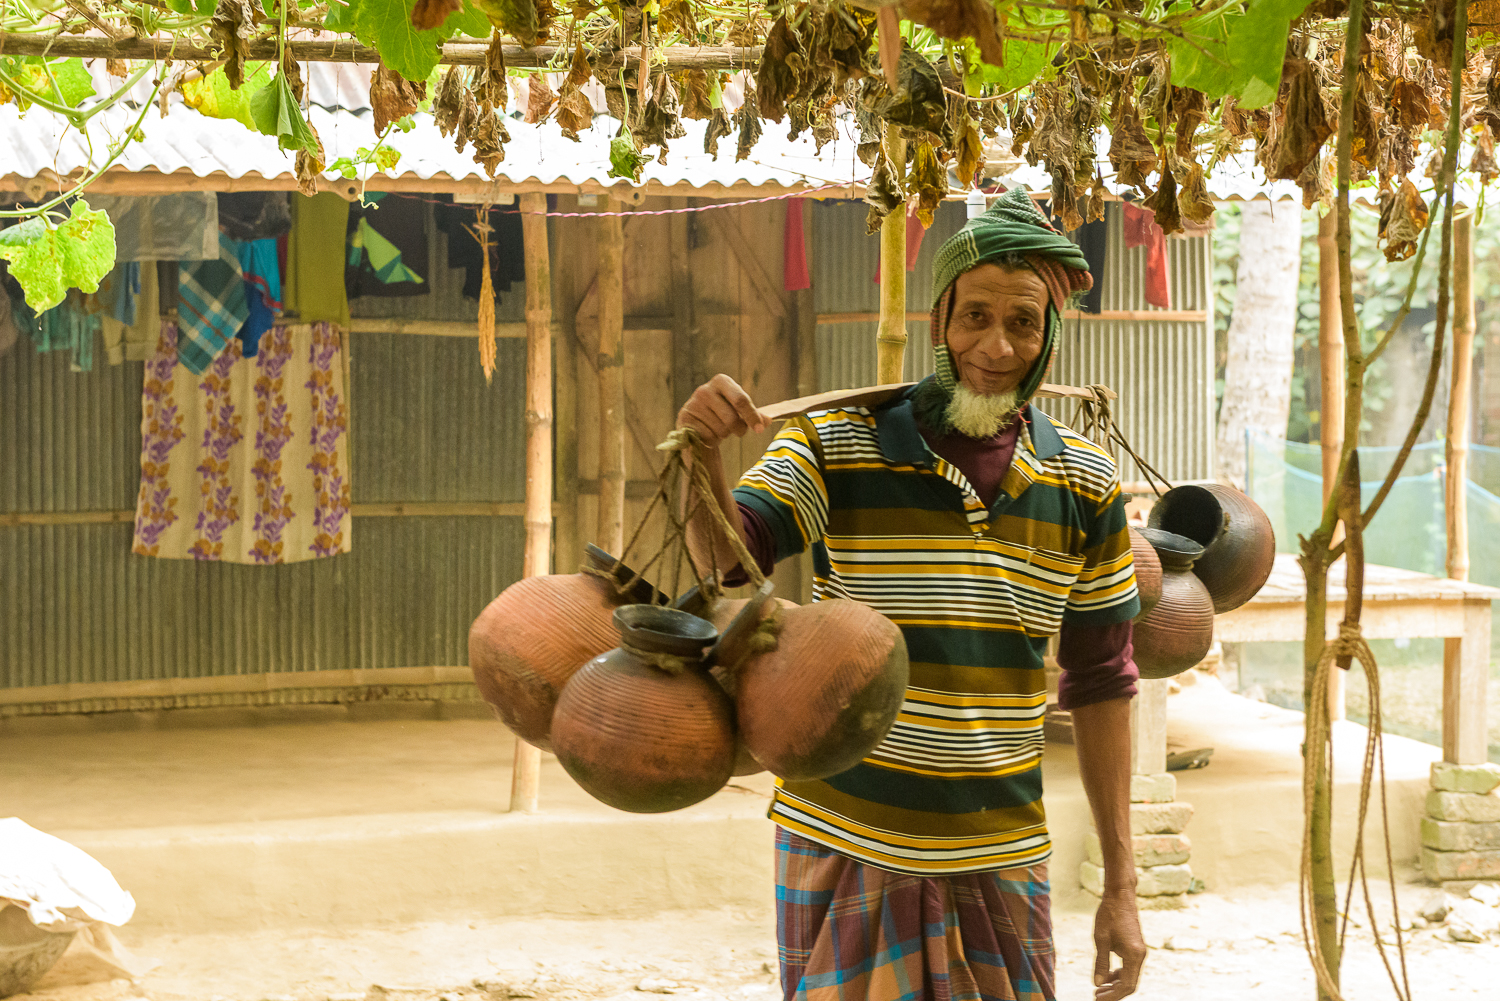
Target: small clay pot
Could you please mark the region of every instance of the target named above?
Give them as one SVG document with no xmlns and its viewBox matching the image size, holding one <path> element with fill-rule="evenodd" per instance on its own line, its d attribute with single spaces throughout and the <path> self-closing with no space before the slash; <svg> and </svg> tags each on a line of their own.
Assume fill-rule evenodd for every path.
<svg viewBox="0 0 1500 1001">
<path fill-rule="evenodd" d="M 1140 608 L 1136 621 L 1148 614 L 1155 606 L 1160 599 L 1162 592 L 1162 565 L 1155 551 L 1145 537 L 1137 528 L 1129 527 L 1128 532 L 1133 556 Z"/>
<path fill-rule="evenodd" d="M 1148 519 L 1150 526 L 1192 539 L 1205 548 L 1193 569 L 1211 594 L 1216 614 L 1237 609 L 1255 595 L 1267 581 L 1274 565 L 1276 542 L 1271 522 L 1261 507 L 1239 489 L 1219 484 L 1177 486 L 1162 496 L 1153 507 Z"/>
<path fill-rule="evenodd" d="M 1201 663 L 1210 650 L 1213 639 L 1214 611 L 1212 600 L 1204 584 L 1192 571 L 1194 561 L 1201 556 L 1204 548 L 1191 539 L 1161 530 L 1148 528 L 1140 532 L 1156 551 L 1162 570 L 1162 595 L 1151 612 L 1136 619 L 1133 629 L 1134 659 L 1142 678 L 1161 679 L 1179 674 Z"/>
<path fill-rule="evenodd" d="M 553 748 L 564 768 L 579 785 L 601 802 L 632 813 L 657 813 L 680 809 L 707 798 L 727 784 L 735 763 L 734 710 L 729 698 L 708 675 L 702 661 L 705 649 L 718 635 L 712 624 L 679 610 L 649 604 L 618 608 L 614 617 L 622 645 L 590 661 L 569 681 L 558 700 L 552 723 Z"/>
<path fill-rule="evenodd" d="M 572 675 L 590 660 L 617 645 L 619 636 L 611 621 L 614 609 L 636 601 L 666 600 L 651 585 L 638 581 L 627 587 L 634 574 L 626 566 L 616 571 L 617 587 L 592 574 L 550 575 L 522 579 L 501 593 L 476 618 L 469 633 L 469 663 L 481 695 L 511 731 L 533 745 L 550 751 L 550 723 L 558 696 Z M 614 559 L 591 545 L 586 565 L 607 573 L 617 565 Z"/>
<path fill-rule="evenodd" d="M 898 626 L 866 604 L 836 598 L 804 606 L 782 602 L 774 614 L 780 618 L 776 649 L 747 657 L 735 671 L 733 686 L 740 737 L 755 759 L 780 778 L 797 781 L 820 779 L 844 772 L 868 756 L 888 734 L 899 713 L 909 681 L 906 644 Z M 744 603 L 724 601 L 715 612 L 715 623 L 725 623 L 736 615 Z"/>
</svg>

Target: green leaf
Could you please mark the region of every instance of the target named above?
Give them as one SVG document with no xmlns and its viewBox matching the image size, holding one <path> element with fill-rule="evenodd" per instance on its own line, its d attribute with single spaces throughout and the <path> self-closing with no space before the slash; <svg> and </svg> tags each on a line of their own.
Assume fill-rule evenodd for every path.
<svg viewBox="0 0 1500 1001">
<path fill-rule="evenodd" d="M 453 33 L 481 40 L 488 39 L 491 33 L 491 26 L 486 14 L 472 2 L 466 2 L 462 10 L 451 14 L 442 25 L 440 30 L 451 29 Z"/>
<path fill-rule="evenodd" d="M 55 61 L 49 64 L 49 68 L 56 82 L 64 103 L 71 107 L 77 107 L 80 102 L 96 93 L 92 77 L 83 64 L 82 59 L 70 58 Z"/>
<path fill-rule="evenodd" d="M 1041 43 L 1008 37 L 1004 41 L 1005 63 L 1004 67 L 996 67 L 982 60 L 977 46 L 970 40 L 964 40 L 965 84 L 970 93 L 977 95 L 981 85 L 993 85 L 1002 90 L 1011 90 L 1028 84 L 1040 76 L 1060 47 L 1061 43 Z"/>
<path fill-rule="evenodd" d="M 1255 109 L 1271 103 L 1278 94 L 1289 26 L 1307 7 L 1310 0 L 1247 0 L 1243 14 L 1216 14 L 1188 21 L 1181 26 L 1186 38 L 1173 38 L 1168 42 L 1172 55 L 1172 84 L 1201 90 L 1210 100 L 1232 96 L 1240 108 Z"/>
<path fill-rule="evenodd" d="M 641 172 L 645 164 L 649 162 L 650 157 L 642 155 L 636 148 L 632 139 L 625 134 L 612 139 L 610 146 L 610 159 L 611 167 L 607 176 L 624 178 L 636 183 L 640 181 Z"/>
<path fill-rule="evenodd" d="M 343 33 L 352 33 L 354 29 L 359 0 L 351 0 L 347 2 L 343 0 L 328 0 L 328 11 L 323 23 L 324 27 L 332 31 Z"/>
<path fill-rule="evenodd" d="M 410 81 L 424 81 L 438 64 L 441 42 L 452 35 L 452 17 L 441 27 L 434 30 L 418 31 L 410 23 L 410 12 L 416 0 L 359 0 L 355 12 L 353 32 L 360 41 L 377 49 L 384 64 Z"/>
<path fill-rule="evenodd" d="M 272 82 L 255 93 L 249 100 L 249 112 L 255 130 L 269 136 L 275 137 L 283 150 L 304 150 L 311 153 L 318 152 L 318 140 L 304 117 L 292 92 L 284 77 L 279 74 Z"/>
<path fill-rule="evenodd" d="M 0 257 L 9 262 L 9 270 L 24 290 L 27 304 L 38 314 L 63 302 L 69 288 L 76 287 L 87 293 L 96 292 L 102 279 L 115 265 L 115 230 L 104 211 L 92 210 L 80 199 L 73 203 L 70 217 L 55 228 L 38 218 L 21 223 L 0 237 Z"/>
<path fill-rule="evenodd" d="M 243 86 L 238 90 L 232 89 L 222 68 L 196 80 L 184 81 L 178 88 L 186 104 L 207 117 L 239 121 L 248 128 L 256 128 L 249 109 L 251 98 L 266 87 L 272 79 L 270 64 L 266 62 L 245 64 Z"/>
<path fill-rule="evenodd" d="M 181 14 L 196 14 L 202 16 L 208 16 L 212 14 L 216 6 L 216 0 L 166 0 L 167 7 L 174 12 Z"/>
</svg>

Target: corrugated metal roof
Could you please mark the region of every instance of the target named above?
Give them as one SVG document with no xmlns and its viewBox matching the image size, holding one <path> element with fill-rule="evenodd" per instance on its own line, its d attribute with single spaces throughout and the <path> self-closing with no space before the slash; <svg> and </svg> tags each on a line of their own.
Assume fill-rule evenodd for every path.
<svg viewBox="0 0 1500 1001">
<path fill-rule="evenodd" d="M 687 136 L 673 141 L 665 165 L 652 160 L 643 171 L 642 181 L 699 188 L 708 184 L 794 187 L 863 181 L 871 171 L 856 158 L 852 123 L 841 127 L 841 136 L 818 154 L 810 137 L 788 142 L 784 131 L 770 124 L 749 158 L 736 162 L 734 136 L 722 139 L 717 160 L 702 152 L 706 121 L 683 121 Z M 185 106 L 175 94 L 165 118 L 148 111 L 141 139 L 129 145 L 112 172 L 188 173 L 201 178 L 220 173 L 230 178 L 291 176 L 294 156 L 279 149 L 272 138 L 248 131 L 238 122 L 208 118 Z M 124 133 L 139 112 L 121 104 L 90 119 L 85 133 L 71 127 L 64 118 L 34 106 L 23 114 L 13 104 L 0 107 L 0 173 L 22 179 L 80 171 L 106 157 L 108 146 Z M 616 129 L 613 119 L 599 115 L 594 129 L 583 132 L 577 142 L 566 139 L 554 122 L 532 126 L 513 119 L 506 123 L 511 136 L 500 178 L 512 182 L 625 184 L 609 176 L 608 142 Z M 488 180 L 469 151 L 455 151 L 452 141 L 441 136 L 431 115 L 418 114 L 414 131 L 394 134 L 387 144 L 403 153 L 392 178 Z M 330 162 L 375 144 L 370 109 L 328 108 L 314 102 L 308 112 Z M 309 74 L 313 97 L 322 102 L 366 105 L 359 66 Z"/>
</svg>

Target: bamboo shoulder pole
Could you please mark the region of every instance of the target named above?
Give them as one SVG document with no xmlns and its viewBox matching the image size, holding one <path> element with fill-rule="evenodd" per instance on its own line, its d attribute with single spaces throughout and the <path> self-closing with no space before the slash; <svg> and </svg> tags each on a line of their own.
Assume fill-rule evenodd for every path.
<svg viewBox="0 0 1500 1001">
<path fill-rule="evenodd" d="M 623 317 L 623 232 L 621 215 L 605 214 L 598 219 L 599 236 L 597 291 L 598 295 L 599 350 L 598 363 L 600 430 L 599 477 L 600 484 L 596 544 L 618 558 L 623 558 L 626 472 L 625 467 L 625 415 Z M 601 199 L 602 211 L 609 214 L 618 211 L 619 203 L 612 199 Z"/>
<path fill-rule="evenodd" d="M 1453 235 L 1454 339 L 1449 408 L 1446 433 L 1447 471 L 1446 492 L 1447 576 L 1459 580 L 1468 580 L 1470 568 L 1467 523 L 1466 484 L 1470 434 L 1470 419 L 1475 321 L 1472 281 L 1472 213 L 1455 217 Z"/>
<path fill-rule="evenodd" d="M 528 577 L 546 575 L 551 569 L 552 494 L 553 490 L 552 447 L 553 411 L 552 405 L 551 278 L 545 194 L 523 194 L 521 200 L 526 286 L 527 359 L 526 374 L 526 461 L 524 574 Z M 511 812 L 536 813 L 539 796 L 540 749 L 516 738 L 510 807 Z"/>
<path fill-rule="evenodd" d="M 1337 215 L 1331 211 L 1319 220 L 1317 241 L 1319 253 L 1319 325 L 1320 385 L 1321 389 L 1319 426 L 1322 467 L 1322 495 L 1325 505 L 1338 485 L 1338 473 L 1344 437 L 1345 370 L 1343 329 L 1339 296 L 1339 277 L 1336 241 Z M 1329 677 L 1328 705 L 1331 720 L 1346 719 L 1345 671 L 1333 671 Z"/>
<path fill-rule="evenodd" d="M 881 282 L 880 289 L 880 317 L 877 334 L 878 384 L 889 384 L 903 381 L 905 348 L 907 344 L 906 318 L 906 207 L 902 205 L 888 214 L 882 222 L 880 237 Z M 892 128 L 887 136 L 886 151 L 890 167 L 899 185 L 904 187 L 906 144 L 898 129 Z"/>
</svg>

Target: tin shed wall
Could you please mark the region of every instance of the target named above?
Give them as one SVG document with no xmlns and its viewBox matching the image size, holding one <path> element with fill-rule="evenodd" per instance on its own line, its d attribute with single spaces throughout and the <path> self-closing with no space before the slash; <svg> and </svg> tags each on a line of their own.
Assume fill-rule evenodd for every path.
<svg viewBox="0 0 1500 1001">
<path fill-rule="evenodd" d="M 492 597 L 522 574 L 523 533 L 520 516 L 389 516 L 390 505 L 400 503 L 517 503 L 524 497 L 524 341 L 501 339 L 494 385 L 486 386 L 477 364 L 475 339 L 359 333 L 351 337 L 351 474 L 355 512 L 352 553 L 302 563 L 265 567 L 147 558 L 130 554 L 139 469 L 142 363 L 108 366 L 99 350 L 93 373 L 73 373 L 66 353 L 38 355 L 25 337 L 0 362 L 0 688 L 261 673 L 466 664 L 468 624 Z M 14 513 L 127 512 L 115 523 L 12 525 L 3 516 Z M 362 515 L 360 505 L 384 505 L 384 516 Z"/>
</svg>

